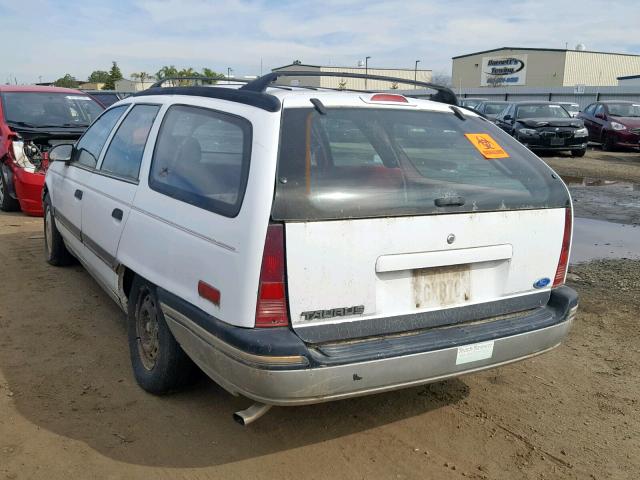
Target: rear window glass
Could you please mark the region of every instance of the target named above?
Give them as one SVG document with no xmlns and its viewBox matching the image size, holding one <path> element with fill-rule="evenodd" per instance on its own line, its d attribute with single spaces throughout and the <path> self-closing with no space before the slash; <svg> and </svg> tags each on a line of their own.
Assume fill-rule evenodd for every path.
<svg viewBox="0 0 640 480">
<path fill-rule="evenodd" d="M 251 123 L 246 119 L 204 108 L 180 105 L 174 105 L 167 111 L 160 129 L 154 152 L 149 179 L 150 188 L 187 203 L 230 217 L 237 215 L 240 209 L 247 181 L 251 151 Z"/>
<path fill-rule="evenodd" d="M 273 218 L 283 220 L 312 220 L 431 214 L 461 212 L 564 207 L 569 202 L 565 187 L 539 159 L 526 148 L 488 121 L 467 115 L 465 121 L 449 113 L 384 109 L 345 109 L 328 109 L 324 116 L 312 109 L 288 109 L 284 111 Z M 487 139 L 494 154 L 484 149 Z M 475 144 L 464 134 L 468 134 L 476 140 Z"/>
<path fill-rule="evenodd" d="M 79 93 L 19 92 L 7 92 L 3 94 L 4 114 L 7 122 L 21 126 L 34 128 L 45 127 L 76 127 L 80 128 L 89 126 L 105 109 L 89 96 Z"/>
</svg>

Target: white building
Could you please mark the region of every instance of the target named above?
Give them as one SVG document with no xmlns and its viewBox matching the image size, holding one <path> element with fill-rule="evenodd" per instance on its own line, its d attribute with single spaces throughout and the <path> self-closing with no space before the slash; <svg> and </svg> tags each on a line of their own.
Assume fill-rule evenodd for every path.
<svg viewBox="0 0 640 480">
<path fill-rule="evenodd" d="M 626 76 L 622 76 L 617 78 L 619 87 L 620 86 L 640 86 L 640 75 L 630 75 Z"/>
<path fill-rule="evenodd" d="M 142 81 L 138 80 L 123 79 L 115 81 L 115 90 L 125 92 L 136 92 L 144 90 L 151 87 L 152 84 L 155 83 L 155 80 L 146 80 Z"/>
</svg>

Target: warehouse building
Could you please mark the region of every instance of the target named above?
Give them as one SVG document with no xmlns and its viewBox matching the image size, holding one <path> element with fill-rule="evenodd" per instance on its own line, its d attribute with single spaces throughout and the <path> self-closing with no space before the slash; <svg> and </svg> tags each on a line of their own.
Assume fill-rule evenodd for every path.
<svg viewBox="0 0 640 480">
<path fill-rule="evenodd" d="M 280 85 L 294 86 L 299 85 L 323 88 L 338 88 L 360 90 L 368 89 L 373 90 L 406 89 L 413 88 L 411 84 L 396 83 L 385 81 L 360 79 L 344 77 L 284 77 L 279 78 L 276 83 Z M 411 80 L 417 79 L 419 81 L 430 82 L 432 78 L 432 71 L 423 69 L 393 69 L 364 67 L 344 67 L 309 65 L 296 62 L 292 64 L 273 69 L 272 72 L 291 71 L 303 71 L 349 73 L 376 75 Z"/>
<path fill-rule="evenodd" d="M 575 50 L 563 49 L 525 48 L 505 47 L 453 57 L 452 83 L 455 89 L 461 91 L 467 89 L 485 87 L 540 87 L 544 88 L 557 87 L 602 86 L 618 86 L 618 77 L 636 74 L 640 71 L 640 55 L 588 51 L 580 43 Z"/>
</svg>

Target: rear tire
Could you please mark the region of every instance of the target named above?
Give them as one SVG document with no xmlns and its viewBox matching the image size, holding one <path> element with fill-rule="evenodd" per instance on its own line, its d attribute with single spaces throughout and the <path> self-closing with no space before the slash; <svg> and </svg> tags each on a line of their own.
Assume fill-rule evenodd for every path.
<svg viewBox="0 0 640 480">
<path fill-rule="evenodd" d="M 19 211 L 20 209 L 19 202 L 15 199 L 10 196 L 9 191 L 9 187 L 5 179 L 3 171 L 5 167 L 3 165 L 0 161 L 0 210 L 7 211 Z"/>
<path fill-rule="evenodd" d="M 45 252 L 45 256 L 48 263 L 54 266 L 65 266 L 73 263 L 74 258 L 71 253 L 67 250 L 63 239 L 57 228 L 54 216 L 52 210 L 51 203 L 48 193 L 44 199 L 44 230 Z"/>
<path fill-rule="evenodd" d="M 571 155 L 574 157 L 584 157 L 586 153 L 586 149 L 580 149 L 578 150 L 571 150 Z"/>
<path fill-rule="evenodd" d="M 171 332 L 166 322 L 157 298 L 156 289 L 154 285 L 140 277 L 136 276 L 133 281 L 128 302 L 128 340 L 131 360 L 134 376 L 138 384 L 146 391 L 155 394 L 164 394 L 189 384 L 197 378 L 197 367 L 181 348 Z"/>
</svg>

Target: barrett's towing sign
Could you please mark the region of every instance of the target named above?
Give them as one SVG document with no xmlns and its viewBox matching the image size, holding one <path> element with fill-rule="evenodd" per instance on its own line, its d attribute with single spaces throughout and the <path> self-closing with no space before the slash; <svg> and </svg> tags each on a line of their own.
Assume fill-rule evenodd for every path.
<svg viewBox="0 0 640 480">
<path fill-rule="evenodd" d="M 480 86 L 491 86 L 526 85 L 526 73 L 527 55 L 511 55 L 513 56 L 495 57 L 483 57 L 482 64 L 481 79 Z"/>
</svg>

